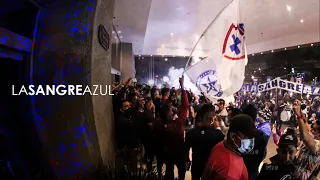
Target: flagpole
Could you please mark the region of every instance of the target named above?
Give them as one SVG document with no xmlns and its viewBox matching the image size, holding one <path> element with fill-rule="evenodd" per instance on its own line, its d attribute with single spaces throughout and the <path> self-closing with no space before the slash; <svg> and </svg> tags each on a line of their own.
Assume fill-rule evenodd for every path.
<svg viewBox="0 0 320 180">
<path fill-rule="evenodd" d="M 191 56 L 196 48 L 200 41 L 203 37 L 204 35 L 208 30 L 214 22 L 220 15 L 234 0 L 232 0 L 221 10 L 220 11 L 210 23 L 201 35 L 200 37 L 193 48 L 191 52 L 187 62 L 184 69 L 183 73 L 182 73 L 176 77 L 171 81 L 171 83 L 176 79 L 182 75 L 187 69 L 187 67 L 190 61 L 192 56 Z M 189 66 L 188 70 L 190 68 Z"/>
</svg>

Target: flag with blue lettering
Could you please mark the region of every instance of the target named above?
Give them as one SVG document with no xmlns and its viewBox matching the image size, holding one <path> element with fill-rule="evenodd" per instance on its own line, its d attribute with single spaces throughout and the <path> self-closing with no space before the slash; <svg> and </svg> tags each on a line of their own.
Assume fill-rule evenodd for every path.
<svg viewBox="0 0 320 180">
<path fill-rule="evenodd" d="M 240 19 L 239 4 L 239 0 L 233 0 L 219 13 L 204 32 L 197 46 L 202 46 L 201 50 L 205 57 L 203 60 L 187 68 L 185 72 L 190 79 L 197 87 L 201 91 L 210 99 L 215 98 L 223 98 L 232 95 L 241 89 L 243 84 L 245 69 L 247 62 L 247 57 L 245 39 L 245 27 L 243 23 Z M 194 57 L 198 55 L 198 51 L 195 51 L 190 55 Z M 201 49 L 196 47 L 195 49 Z"/>
</svg>

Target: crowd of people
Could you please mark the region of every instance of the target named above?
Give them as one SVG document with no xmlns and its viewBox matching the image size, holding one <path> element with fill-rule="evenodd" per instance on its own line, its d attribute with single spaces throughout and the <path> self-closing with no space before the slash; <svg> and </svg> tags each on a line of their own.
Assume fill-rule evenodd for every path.
<svg viewBox="0 0 320 180">
<path fill-rule="evenodd" d="M 294 116 L 294 123 L 286 124 L 287 128 L 282 131 L 278 112 L 281 104 L 286 102 L 277 101 L 277 105 L 272 98 L 265 98 L 261 100 L 247 100 L 257 98 L 250 95 L 235 96 L 236 102 L 227 104 L 222 98 L 213 103 L 203 96 L 198 97 L 189 90 L 185 90 L 183 77 L 179 78 L 180 89 L 165 87 L 160 89 L 155 86 L 151 87 L 134 83 L 131 78 L 125 83 L 121 83 L 113 88 L 113 100 L 117 143 L 119 152 L 122 156 L 127 167 L 135 169 L 139 163 L 146 164 L 146 171 L 151 171 L 156 158 L 156 166 L 159 178 L 174 180 L 174 165 L 178 170 L 178 179 L 185 179 L 186 171 L 190 170 L 193 180 L 203 179 L 228 180 L 278 180 L 293 179 L 302 180 L 317 179 L 320 169 L 320 145 L 319 141 L 320 123 L 316 111 L 307 117 L 312 111 L 306 112 L 310 105 L 303 105 L 304 99 L 296 98 L 290 100 L 293 106 Z M 268 143 L 271 136 L 277 148 L 277 153 L 268 160 L 264 161 L 268 151 Z M 189 155 L 190 148 L 192 153 L 191 159 Z M 166 170 L 163 174 L 162 168 Z M 286 101 L 284 97 L 280 99 Z"/>
</svg>

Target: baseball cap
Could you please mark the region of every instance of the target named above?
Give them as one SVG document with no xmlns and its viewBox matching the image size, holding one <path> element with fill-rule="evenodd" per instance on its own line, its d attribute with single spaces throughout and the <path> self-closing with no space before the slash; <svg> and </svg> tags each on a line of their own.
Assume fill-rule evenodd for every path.
<svg viewBox="0 0 320 180">
<path fill-rule="evenodd" d="M 279 141 L 279 142 L 278 146 L 285 145 L 294 145 L 296 148 L 298 145 L 298 140 L 296 136 L 292 134 L 286 134 L 282 135 Z"/>
<path fill-rule="evenodd" d="M 256 127 L 254 122 L 251 117 L 245 114 L 240 114 L 233 117 L 231 123 L 229 127 L 229 131 L 227 132 L 240 132 L 249 137 L 249 138 L 253 138 L 257 136 L 261 133 Z"/>
</svg>

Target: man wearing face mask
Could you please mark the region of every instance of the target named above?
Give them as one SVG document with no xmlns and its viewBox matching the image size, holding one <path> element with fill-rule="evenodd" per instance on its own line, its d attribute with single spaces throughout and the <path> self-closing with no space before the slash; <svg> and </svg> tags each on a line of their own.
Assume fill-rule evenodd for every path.
<svg viewBox="0 0 320 180">
<path fill-rule="evenodd" d="M 270 158 L 271 164 L 264 164 L 258 177 L 257 180 L 287 180 L 291 180 L 300 179 L 298 178 L 293 176 L 295 169 L 294 163 L 298 145 L 298 140 L 296 136 L 291 134 L 284 134 L 280 139 L 277 151 L 277 155 L 274 156 Z"/>
<path fill-rule="evenodd" d="M 211 179 L 220 180 L 248 180 L 248 173 L 245 165 L 241 155 L 248 153 L 253 149 L 254 145 L 254 137 L 256 137 L 259 132 L 256 128 L 254 122 L 250 116 L 244 114 L 240 114 L 235 116 L 232 120 L 229 129 L 226 140 L 216 145 L 213 149 L 211 153 L 205 170 L 203 176 L 203 180 L 213 180 Z"/>
</svg>

